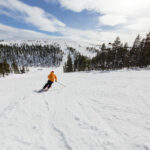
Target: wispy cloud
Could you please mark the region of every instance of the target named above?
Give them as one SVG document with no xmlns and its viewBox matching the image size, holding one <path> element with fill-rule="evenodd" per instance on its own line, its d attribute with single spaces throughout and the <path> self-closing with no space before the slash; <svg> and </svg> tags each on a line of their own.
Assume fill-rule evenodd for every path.
<svg viewBox="0 0 150 150">
<path fill-rule="evenodd" d="M 63 7 L 67 9 L 69 9 L 73 11 L 80 12 L 86 9 L 86 10 L 90 10 L 98 12 L 105 15 L 112 14 L 110 15 L 115 15 L 132 16 L 136 17 L 145 16 L 149 16 L 150 8 L 149 10 L 150 5 L 150 1 L 148 0 L 137 0 L 133 1 L 129 0 L 94 0 L 67 0 L 57 0 L 61 5 Z M 51 0 L 46 0 L 49 1 L 51 2 Z"/>
<path fill-rule="evenodd" d="M 132 36 L 139 33 L 143 33 L 145 34 L 150 30 L 149 23 L 150 25 L 149 19 L 150 21 L 150 1 L 148 0 L 133 0 L 135 1 L 129 0 L 58 0 L 56 1 L 60 3 L 61 7 L 71 10 L 75 12 L 80 12 L 84 10 L 93 11 L 94 11 L 100 14 L 98 18 L 100 27 L 109 26 L 111 27 L 111 31 L 107 33 L 118 33 L 118 35 L 125 37 L 127 32 L 129 36 L 134 37 Z M 106 32 L 108 31 L 104 31 L 105 29 L 105 27 L 103 31 L 100 28 L 101 32 Z M 50 2 L 52 1 L 50 0 L 45 0 Z M 108 38 L 112 35 L 109 35 L 108 37 Z M 128 37 L 126 40 L 128 41 Z"/>
<path fill-rule="evenodd" d="M 114 38 L 118 36 L 118 33 L 121 33 L 120 35 L 122 41 L 130 41 L 129 44 L 132 42 L 136 35 L 136 34 L 129 35 L 127 32 L 122 33 L 123 32 L 121 31 L 104 31 L 86 30 L 82 30 L 70 28 L 65 27 L 67 28 L 63 28 L 59 29 L 63 36 L 60 38 L 64 38 L 79 41 L 84 41 L 94 43 L 100 43 L 104 42 L 106 43 L 111 42 L 115 39 Z M 0 24 L 0 39 L 8 39 L 12 40 L 13 39 L 45 39 L 58 38 L 60 37 L 56 37 L 45 34 L 40 32 L 36 32 L 31 30 L 27 30 L 18 28 L 16 28 L 2 24 Z"/>
<path fill-rule="evenodd" d="M 145 17 L 150 17 L 150 1 L 148 0 L 133 0 L 135 1 L 127 0 L 87 0 L 68 0 L 70 1 L 64 0 L 58 0 L 62 7 L 69 9 L 73 11 L 80 12 L 86 9 L 86 10 L 98 12 L 99 13 L 104 15 L 99 17 L 101 18 L 102 16 L 102 20 L 108 20 L 109 17 L 110 22 L 106 21 L 103 21 L 104 24 L 109 25 L 113 25 L 109 23 L 112 21 L 115 22 L 116 20 L 116 23 L 112 23 L 115 25 L 120 24 L 120 20 L 122 24 L 123 23 L 127 23 L 129 18 L 135 19 Z"/>
<path fill-rule="evenodd" d="M 149 30 L 150 18 L 150 0 L 137 0 L 133 1 L 129 0 L 74 0 L 43 0 L 49 2 L 56 2 L 60 4 L 63 8 L 71 10 L 75 12 L 80 12 L 84 10 L 94 11 L 100 14 L 98 18 L 99 24 L 95 25 L 97 29 L 86 30 L 82 30 L 69 27 L 59 20 L 54 16 L 41 8 L 28 5 L 18 0 L 0 0 L 0 14 L 3 14 L 18 20 L 27 24 L 31 24 L 41 31 L 37 32 L 29 30 L 25 30 L 4 25 L 0 23 L 0 36 L 3 37 L 14 38 L 18 37 L 25 38 L 38 38 L 42 37 L 49 38 L 50 36 L 41 32 L 46 31 L 51 32 L 59 32 L 63 37 L 68 38 L 82 40 L 86 40 L 92 42 L 109 42 L 115 39 L 116 35 L 121 37 L 122 41 L 131 43 L 134 39 L 137 34 L 140 33 L 146 34 Z M 105 26 L 110 26 L 110 30 L 106 30 Z"/>
<path fill-rule="evenodd" d="M 42 9 L 38 7 L 28 6 L 30 5 L 25 4 L 22 2 L 18 0 L 1 0 L 0 3 L 1 8 L 0 6 L 1 11 L 0 12 L 4 14 L 12 17 L 18 19 L 22 20 L 28 24 L 30 24 L 38 28 L 39 30 L 53 32 L 58 31 L 57 27 L 64 27 L 65 25 L 65 24 L 57 19 L 57 18 L 50 14 L 46 12 Z M 6 9 L 8 10 L 6 14 L 5 8 Z"/>
<path fill-rule="evenodd" d="M 99 31 L 91 30 L 84 30 L 76 29 L 67 27 L 65 28 L 61 28 L 60 31 L 64 37 L 77 40 L 87 41 L 94 42 L 94 43 L 100 40 L 100 36 L 99 38 L 100 33 Z"/>
<path fill-rule="evenodd" d="M 0 38 L 3 39 L 42 39 L 49 38 L 51 37 L 46 34 L 39 32 L 34 32 L 36 31 L 22 29 L 16 28 L 2 24 L 0 24 Z"/>
<path fill-rule="evenodd" d="M 45 2 L 50 3 L 57 3 L 59 1 L 57 0 L 44 0 Z"/>
<path fill-rule="evenodd" d="M 0 38 L 3 39 L 50 39 L 55 36 L 51 36 L 40 32 L 31 31 L 33 30 L 28 30 L 17 28 L 12 27 L 7 25 L 1 24 L 0 25 Z M 88 30 L 85 31 L 76 29 L 68 28 L 63 28 L 59 29 L 63 36 L 62 38 L 65 38 L 73 40 L 89 41 L 94 42 L 98 40 L 99 40 L 99 33 L 91 30 L 92 31 Z M 59 37 L 54 37 L 57 38 Z"/>
</svg>

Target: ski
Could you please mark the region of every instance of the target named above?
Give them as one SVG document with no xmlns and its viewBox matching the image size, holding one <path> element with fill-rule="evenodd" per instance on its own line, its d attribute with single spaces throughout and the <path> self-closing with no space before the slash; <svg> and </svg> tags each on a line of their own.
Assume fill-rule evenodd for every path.
<svg viewBox="0 0 150 150">
<path fill-rule="evenodd" d="M 34 92 L 38 93 L 47 92 L 49 90 L 45 90 L 41 89 L 42 90 L 35 90 Z"/>
</svg>

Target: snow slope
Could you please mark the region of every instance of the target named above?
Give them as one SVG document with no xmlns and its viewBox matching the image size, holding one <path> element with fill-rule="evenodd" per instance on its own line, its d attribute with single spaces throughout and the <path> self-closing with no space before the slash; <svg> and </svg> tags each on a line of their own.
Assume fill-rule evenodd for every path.
<svg viewBox="0 0 150 150">
<path fill-rule="evenodd" d="M 44 69 L 32 68 L 28 74 L 20 75 L 11 75 L 4 78 L 0 78 L 0 149 L 3 150 L 150 150 L 150 70 L 133 71 L 121 70 L 123 71 L 101 72 L 91 72 L 69 73 L 64 74 L 61 70 L 63 68 L 54 69 L 59 81 L 67 86 L 65 87 L 57 83 L 53 84 L 53 86 L 48 92 L 42 93 L 33 92 L 43 86 L 47 80 L 47 76 L 51 69 Z"/>
</svg>

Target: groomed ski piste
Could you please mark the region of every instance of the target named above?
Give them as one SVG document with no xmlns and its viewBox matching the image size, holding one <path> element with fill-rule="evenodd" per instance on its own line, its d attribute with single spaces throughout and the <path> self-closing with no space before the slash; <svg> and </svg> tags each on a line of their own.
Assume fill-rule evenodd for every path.
<svg viewBox="0 0 150 150">
<path fill-rule="evenodd" d="M 0 79 L 0 149 L 3 150 L 150 150 L 150 70 L 131 70 L 109 71 L 102 72 L 100 71 L 82 72 L 70 73 L 63 73 L 61 66 L 60 68 L 31 68 L 29 73 L 21 75 L 10 75 Z M 65 85 L 65 86 L 55 82 L 49 91 L 41 93 L 33 92 L 42 88 L 47 81 L 47 77 L 51 70 L 54 70 L 59 82 Z"/>
</svg>

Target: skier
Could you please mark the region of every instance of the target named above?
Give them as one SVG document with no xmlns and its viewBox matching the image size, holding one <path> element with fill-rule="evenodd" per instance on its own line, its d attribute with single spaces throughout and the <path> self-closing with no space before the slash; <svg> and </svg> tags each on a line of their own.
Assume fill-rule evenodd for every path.
<svg viewBox="0 0 150 150">
<path fill-rule="evenodd" d="M 45 91 L 44 90 L 46 91 L 50 88 L 54 81 L 57 82 L 57 78 L 55 74 L 54 75 L 54 71 L 50 71 L 52 72 L 48 75 L 48 79 L 47 83 L 46 83 L 41 91 Z"/>
</svg>

